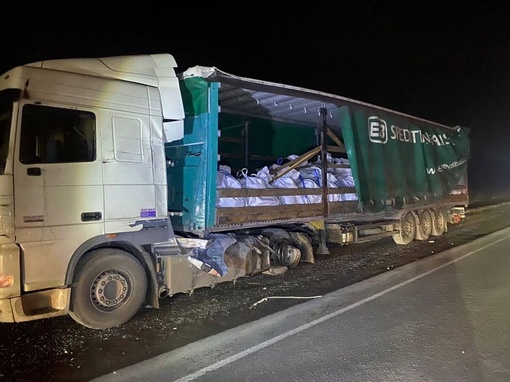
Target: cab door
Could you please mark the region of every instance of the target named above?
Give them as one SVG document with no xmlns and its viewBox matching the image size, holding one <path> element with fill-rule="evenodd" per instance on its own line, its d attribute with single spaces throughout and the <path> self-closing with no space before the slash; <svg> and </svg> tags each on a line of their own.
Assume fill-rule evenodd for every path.
<svg viewBox="0 0 510 382">
<path fill-rule="evenodd" d="M 18 120 L 17 147 L 14 160 L 15 218 L 16 238 L 24 250 L 25 271 L 25 289 L 43 288 L 45 283 L 55 282 L 50 275 L 61 273 L 75 249 L 88 238 L 93 237 L 104 232 L 104 209 L 101 160 L 97 155 L 99 141 L 96 126 L 96 114 L 90 111 L 71 109 L 63 107 L 26 103 L 21 105 L 21 116 Z M 61 272 L 55 272 L 57 267 Z"/>
</svg>

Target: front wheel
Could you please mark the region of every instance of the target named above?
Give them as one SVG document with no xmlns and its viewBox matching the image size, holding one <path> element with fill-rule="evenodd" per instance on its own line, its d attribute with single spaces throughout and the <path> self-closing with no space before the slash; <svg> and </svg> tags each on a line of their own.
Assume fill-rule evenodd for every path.
<svg viewBox="0 0 510 382">
<path fill-rule="evenodd" d="M 112 248 L 103 248 L 91 252 L 83 257 L 79 262 L 75 272 L 74 285 L 71 292 L 70 316 L 77 322 L 92 329 L 105 329 L 123 324 L 132 318 L 138 311 L 145 300 L 147 288 L 147 278 L 143 267 L 139 261 L 126 251 Z"/>
</svg>

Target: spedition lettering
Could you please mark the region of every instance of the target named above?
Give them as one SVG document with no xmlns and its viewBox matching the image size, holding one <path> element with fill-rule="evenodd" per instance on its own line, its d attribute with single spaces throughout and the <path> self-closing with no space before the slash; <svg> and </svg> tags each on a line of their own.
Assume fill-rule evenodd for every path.
<svg viewBox="0 0 510 382">
<path fill-rule="evenodd" d="M 438 134 L 430 134 L 426 132 L 422 132 L 421 130 L 411 130 L 392 125 L 390 128 L 391 132 L 390 139 L 413 144 L 420 143 L 432 144 L 438 146 L 449 145 L 450 141 L 446 135 L 447 134 L 436 135 Z"/>
<path fill-rule="evenodd" d="M 426 168 L 427 174 L 432 175 L 436 174 L 436 172 L 441 172 L 452 169 L 456 168 L 466 163 L 468 161 L 465 159 L 461 159 L 448 164 L 441 164 L 435 168 Z"/>
</svg>

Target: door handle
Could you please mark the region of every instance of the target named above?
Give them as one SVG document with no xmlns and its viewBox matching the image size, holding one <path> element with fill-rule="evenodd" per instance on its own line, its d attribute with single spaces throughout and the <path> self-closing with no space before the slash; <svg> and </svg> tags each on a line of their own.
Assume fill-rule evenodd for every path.
<svg viewBox="0 0 510 382">
<path fill-rule="evenodd" d="M 27 175 L 30 176 L 40 176 L 41 174 L 41 169 L 38 167 L 29 167 L 31 168 L 27 168 Z"/>
<path fill-rule="evenodd" d="M 86 221 L 98 221 L 102 219 L 102 213 L 100 212 L 84 212 L 82 213 L 81 214 L 81 221 L 85 222 Z"/>
</svg>

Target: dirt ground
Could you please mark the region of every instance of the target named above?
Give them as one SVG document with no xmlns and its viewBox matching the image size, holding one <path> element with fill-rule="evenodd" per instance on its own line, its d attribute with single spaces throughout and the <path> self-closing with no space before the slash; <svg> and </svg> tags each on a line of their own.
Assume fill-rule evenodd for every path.
<svg viewBox="0 0 510 382">
<path fill-rule="evenodd" d="M 330 255 L 316 255 L 315 264 L 303 263 L 279 276 L 260 274 L 250 277 L 239 278 L 235 283 L 223 283 L 211 288 L 196 289 L 192 294 L 182 294 L 163 299 L 161 309 L 143 309 L 129 322 L 121 327 L 100 331 L 91 330 L 78 325 L 69 316 L 20 324 L 0 324 L 0 381 L 86 381 L 239 325 L 306 301 L 311 297 L 319 296 L 427 256 L 467 242 L 510 225 L 510 203 L 499 200 L 485 200 L 479 203 L 471 203 L 466 219 L 458 225 L 450 226 L 446 234 L 423 242 L 415 241 L 407 246 L 397 246 L 391 238 L 384 238 L 379 241 L 348 246 L 328 245 Z M 285 296 L 285 299 L 264 299 L 272 296 Z"/>
</svg>

